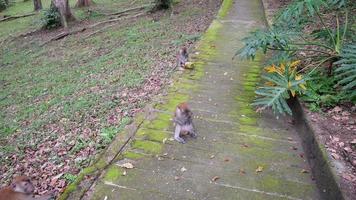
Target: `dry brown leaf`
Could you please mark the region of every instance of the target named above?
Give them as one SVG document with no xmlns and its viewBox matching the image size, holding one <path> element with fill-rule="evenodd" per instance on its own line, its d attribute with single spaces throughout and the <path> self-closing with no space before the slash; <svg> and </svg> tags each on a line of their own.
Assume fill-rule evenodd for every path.
<svg viewBox="0 0 356 200">
<path fill-rule="evenodd" d="M 256 173 L 262 172 L 264 168 L 262 167 L 264 166 L 258 166 L 256 170 L 255 169 Z"/>
<path fill-rule="evenodd" d="M 244 169 L 239 169 L 239 174 L 241 175 L 245 175 L 246 173 Z"/>
<path fill-rule="evenodd" d="M 214 176 L 211 180 L 214 182 L 218 180 L 219 179 L 221 178 L 218 176 Z"/>
<path fill-rule="evenodd" d="M 130 169 L 134 168 L 134 165 L 132 163 L 128 162 L 126 163 L 117 165 L 123 168 Z"/>
<path fill-rule="evenodd" d="M 335 153 L 331 153 L 331 155 L 335 160 L 339 160 L 340 158 L 340 156 L 339 155 Z"/>
<path fill-rule="evenodd" d="M 230 158 L 226 158 L 225 157 L 224 162 L 229 162 L 230 160 Z"/>
</svg>

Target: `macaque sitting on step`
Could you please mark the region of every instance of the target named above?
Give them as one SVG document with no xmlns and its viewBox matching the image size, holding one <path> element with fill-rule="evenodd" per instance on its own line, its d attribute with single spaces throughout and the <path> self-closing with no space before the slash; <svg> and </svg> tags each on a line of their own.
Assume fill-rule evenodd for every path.
<svg viewBox="0 0 356 200">
<path fill-rule="evenodd" d="M 193 114 L 189 107 L 188 106 L 186 102 L 179 104 L 176 108 L 176 109 L 173 121 L 175 124 L 175 129 L 174 136 L 175 140 L 176 140 L 181 143 L 185 143 L 185 140 L 180 136 L 185 135 L 190 135 L 195 138 L 197 137 L 197 136 L 193 122 Z"/>
</svg>

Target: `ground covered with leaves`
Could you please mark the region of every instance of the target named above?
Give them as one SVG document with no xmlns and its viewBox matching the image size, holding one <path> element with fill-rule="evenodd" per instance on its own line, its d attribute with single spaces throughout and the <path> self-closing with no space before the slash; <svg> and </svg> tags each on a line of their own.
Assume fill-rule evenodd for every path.
<svg viewBox="0 0 356 200">
<path fill-rule="evenodd" d="M 190 48 L 206 29 L 215 15 L 221 2 L 220 0 L 203 1 L 199 0 L 181 0 L 174 3 L 172 10 L 153 13 L 130 13 L 123 19 L 99 25 L 53 41 L 48 40 L 62 33 L 63 29 L 39 30 L 41 26 L 41 14 L 0 23 L 0 163 L 0 185 L 7 185 L 15 174 L 28 175 L 36 181 L 37 194 L 41 194 L 53 191 L 58 194 L 63 191 L 66 185 L 74 180 L 81 169 L 89 165 L 131 119 L 154 95 L 160 95 L 162 87 L 170 84 L 170 76 L 174 71 L 177 48 L 184 45 Z M 72 10 L 77 20 L 69 26 L 73 30 L 118 17 L 109 14 L 122 10 L 147 4 L 152 1 L 146 0 L 131 1 L 127 0 L 97 1 L 95 5 L 88 8 Z M 20 2 L 12 5 L 0 15 L 14 15 L 32 12 L 32 1 Z M 48 8 L 49 2 L 43 1 L 44 8 Z M 70 1 L 71 6 L 76 1 Z"/>
</svg>

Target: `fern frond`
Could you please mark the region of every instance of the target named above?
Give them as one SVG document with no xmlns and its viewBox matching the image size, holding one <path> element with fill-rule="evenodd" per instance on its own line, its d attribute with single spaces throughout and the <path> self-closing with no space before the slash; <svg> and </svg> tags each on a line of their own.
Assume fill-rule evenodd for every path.
<svg viewBox="0 0 356 200">
<path fill-rule="evenodd" d="M 341 58 L 338 62 L 334 63 L 341 65 L 335 71 L 337 75 L 335 76 L 340 79 L 337 84 L 337 86 L 342 86 L 343 91 L 344 90 L 354 90 L 356 85 L 356 44 L 348 44 L 350 45 L 345 45 L 343 49 L 341 51 Z"/>
</svg>

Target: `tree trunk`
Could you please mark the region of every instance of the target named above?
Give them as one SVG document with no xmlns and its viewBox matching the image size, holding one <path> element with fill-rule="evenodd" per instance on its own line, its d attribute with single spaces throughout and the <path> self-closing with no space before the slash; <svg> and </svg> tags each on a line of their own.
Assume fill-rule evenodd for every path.
<svg viewBox="0 0 356 200">
<path fill-rule="evenodd" d="M 90 0 L 78 0 L 76 4 L 76 7 L 87 7 L 93 4 L 94 3 Z"/>
<path fill-rule="evenodd" d="M 42 5 L 41 0 L 33 0 L 34 4 L 34 10 L 37 11 L 41 10 L 42 9 Z"/>
<path fill-rule="evenodd" d="M 75 19 L 75 18 L 72 14 L 70 9 L 69 2 L 68 0 L 52 0 L 51 6 L 56 7 L 60 15 L 61 19 L 61 25 L 66 28 L 68 27 L 68 22 L 76 20 Z"/>
</svg>

